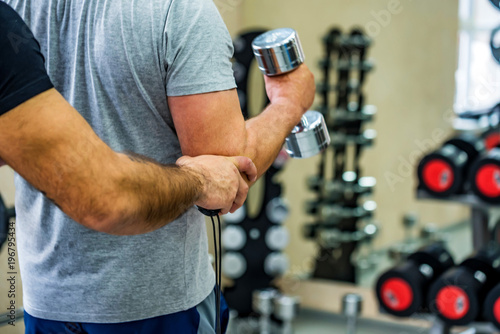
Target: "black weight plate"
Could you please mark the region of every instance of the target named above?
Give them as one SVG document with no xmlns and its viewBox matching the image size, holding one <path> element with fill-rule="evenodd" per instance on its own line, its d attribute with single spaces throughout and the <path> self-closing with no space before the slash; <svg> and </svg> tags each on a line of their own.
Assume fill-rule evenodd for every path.
<svg viewBox="0 0 500 334">
<path fill-rule="evenodd" d="M 500 9 L 500 0 L 490 0 L 491 3 L 498 9 Z"/>
<path fill-rule="evenodd" d="M 499 284 L 489 292 L 485 301 L 483 309 L 484 309 L 483 315 L 485 319 L 491 322 L 500 330 L 500 284 Z"/>
</svg>

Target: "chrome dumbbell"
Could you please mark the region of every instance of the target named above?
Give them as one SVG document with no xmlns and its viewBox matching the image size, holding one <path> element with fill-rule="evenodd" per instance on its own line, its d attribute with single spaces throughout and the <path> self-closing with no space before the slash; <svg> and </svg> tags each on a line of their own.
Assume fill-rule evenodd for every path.
<svg viewBox="0 0 500 334">
<path fill-rule="evenodd" d="M 271 334 L 271 315 L 273 312 L 273 302 L 274 298 L 278 295 L 278 290 L 270 288 L 268 289 L 257 290 L 252 293 L 252 307 L 255 312 L 259 314 L 259 334 Z"/>
<path fill-rule="evenodd" d="M 299 309 L 300 301 L 298 297 L 283 295 L 274 297 L 274 315 L 277 319 L 281 320 L 283 324 L 279 333 L 282 334 L 292 334 L 293 332 L 292 321 L 297 317 Z"/>
<path fill-rule="evenodd" d="M 347 320 L 347 329 L 346 334 L 355 334 L 356 332 L 357 319 L 362 310 L 362 298 L 360 295 L 351 293 L 344 296 L 342 302 L 342 313 L 346 316 Z"/>
<path fill-rule="evenodd" d="M 284 74 L 292 71 L 297 68 L 304 62 L 305 58 L 297 32 L 289 28 L 283 28 L 270 31 L 260 35 L 253 41 L 252 46 L 259 68 L 266 76 L 274 76 Z M 330 143 L 330 136 L 323 115 L 317 111 L 307 111 L 302 117 L 300 123 L 293 129 L 291 134 L 286 139 L 285 148 L 288 154 L 294 158 L 308 158 L 320 153 L 327 148 Z"/>
</svg>

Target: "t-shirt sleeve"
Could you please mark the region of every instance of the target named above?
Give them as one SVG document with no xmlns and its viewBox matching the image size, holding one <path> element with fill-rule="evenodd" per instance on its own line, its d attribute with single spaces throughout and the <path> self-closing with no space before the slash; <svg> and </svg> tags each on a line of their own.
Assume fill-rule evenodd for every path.
<svg viewBox="0 0 500 334">
<path fill-rule="evenodd" d="M 40 49 L 40 46 L 36 40 L 28 27 L 21 18 L 11 7 L 0 1 L 0 115 L 1 115 L 12 109 L 35 96 L 53 87 L 45 68 L 45 61 Z"/>
<path fill-rule="evenodd" d="M 166 80 L 166 91 L 168 96 L 177 96 L 197 94 L 231 89 L 236 87 L 232 68 L 231 59 L 233 55 L 233 46 L 231 38 L 225 24 L 212 0 L 172 0 L 167 18 L 165 30 L 165 59 L 167 75 Z"/>
</svg>

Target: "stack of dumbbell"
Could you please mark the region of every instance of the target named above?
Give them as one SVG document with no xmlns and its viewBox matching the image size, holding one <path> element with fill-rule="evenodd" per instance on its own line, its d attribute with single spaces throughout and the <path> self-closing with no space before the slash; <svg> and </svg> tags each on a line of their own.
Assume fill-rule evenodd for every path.
<svg viewBox="0 0 500 334">
<path fill-rule="evenodd" d="M 300 301 L 298 297 L 285 295 L 281 294 L 277 289 L 263 289 L 254 291 L 252 295 L 252 305 L 253 309 L 259 316 L 258 328 L 257 332 L 261 334 L 269 334 L 273 333 L 286 334 L 293 334 L 292 322 L 297 317 L 299 308 Z"/>
<path fill-rule="evenodd" d="M 420 162 L 418 168 L 419 188 L 433 196 L 445 198 L 455 195 L 473 194 L 478 199 L 491 204 L 500 204 L 500 141 L 497 132 L 488 132 L 485 136 L 480 136 L 473 134 L 462 134 L 449 139 L 438 149 L 424 156 Z"/>
<path fill-rule="evenodd" d="M 314 222 L 306 225 L 304 229 L 305 237 L 316 240 L 320 247 L 320 253 L 317 259 L 313 276 L 319 278 L 356 282 L 356 269 L 351 260 L 353 253 L 363 241 L 370 242 L 377 231 L 376 225 L 370 223 L 376 206 L 373 201 L 364 201 L 364 197 L 371 194 L 376 183 L 374 178 L 361 176 L 360 159 L 363 149 L 371 145 L 376 135 L 375 131 L 365 129 L 364 125 L 373 120 L 376 110 L 374 106 L 366 105 L 363 87 L 367 75 L 373 68 L 373 63 L 365 57 L 372 41 L 360 29 L 354 29 L 346 35 L 336 28 L 330 31 L 324 39 L 325 58 L 320 61 L 323 78 L 317 89 L 322 101 L 319 109 L 325 117 L 327 125 L 331 132 L 332 145 L 322 155 L 318 172 L 308 180 L 308 188 L 316 194 L 316 199 L 306 204 L 306 212 L 314 217 Z"/>
<path fill-rule="evenodd" d="M 500 246 L 494 242 L 484 246 L 460 264 L 456 266 L 448 251 L 439 243 L 424 247 L 381 275 L 376 285 L 376 294 L 381 308 L 387 313 L 400 317 L 409 317 L 417 313 L 432 313 L 442 320 L 447 326 L 466 326 L 474 322 L 485 321 L 490 321 L 500 330 Z"/>
</svg>

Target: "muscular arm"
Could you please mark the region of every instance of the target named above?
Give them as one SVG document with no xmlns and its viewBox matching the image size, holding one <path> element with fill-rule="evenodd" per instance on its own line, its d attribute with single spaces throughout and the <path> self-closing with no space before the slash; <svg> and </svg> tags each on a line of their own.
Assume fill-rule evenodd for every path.
<svg viewBox="0 0 500 334">
<path fill-rule="evenodd" d="M 259 116 L 245 121 L 242 115 L 237 95 L 236 90 L 223 91 L 210 93 L 173 97 L 168 98 L 169 105 L 184 154 L 192 155 L 205 154 L 232 155 L 242 155 L 251 158 L 257 167 L 259 177 L 263 174 L 272 163 L 294 126 L 298 124 L 302 115 L 312 104 L 315 90 L 313 76 L 306 66 L 302 65 L 299 69 L 289 74 L 271 78 L 265 77 L 267 93 L 270 99 L 271 103 Z"/>
<path fill-rule="evenodd" d="M 253 166 L 248 159 L 215 157 L 183 158 L 180 165 L 161 165 L 147 159 L 115 152 L 99 139 L 85 120 L 64 99 L 56 90 L 51 89 L 27 101 L 0 117 L 0 157 L 29 182 L 43 193 L 73 219 L 90 228 L 103 232 L 120 235 L 145 233 L 156 229 L 173 220 L 195 203 L 215 210 L 222 200 L 207 197 L 207 188 L 218 188 L 219 194 L 236 193 L 234 188 L 240 188 L 238 167 L 252 175 Z M 243 202 L 247 189 L 243 189 L 235 201 Z M 222 182 L 215 184 L 211 183 L 212 178 Z M 233 180 L 224 184 L 223 180 Z"/>
</svg>

